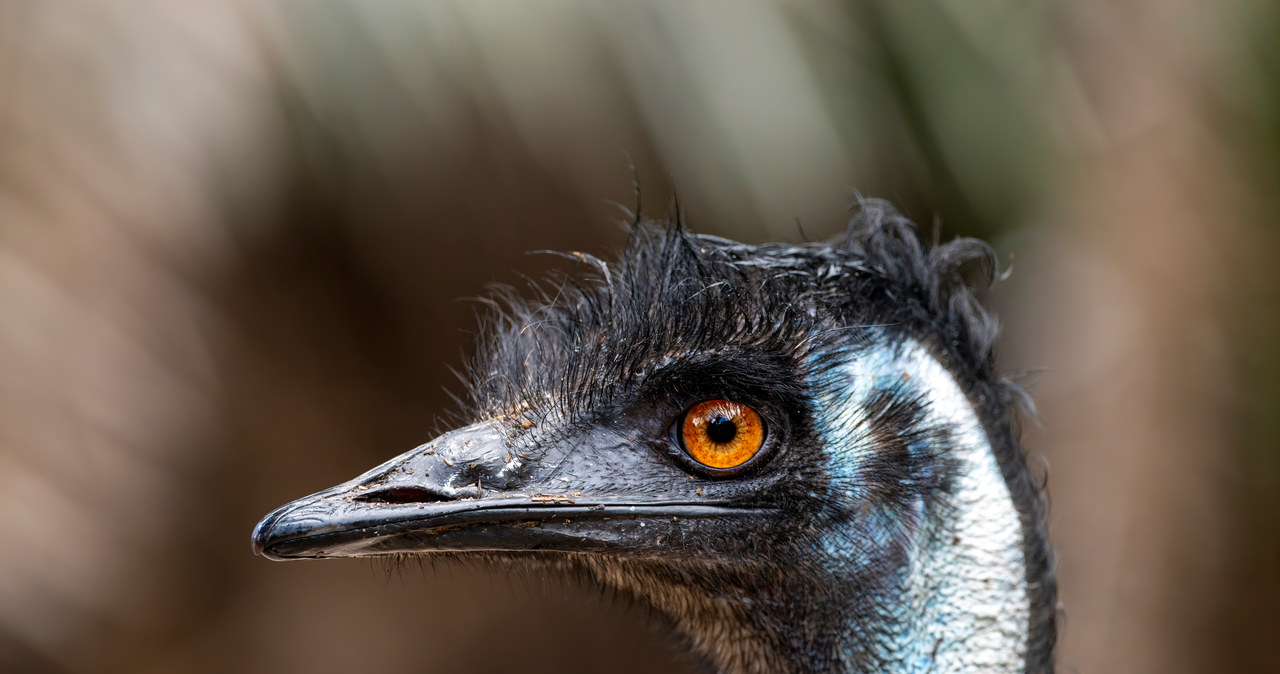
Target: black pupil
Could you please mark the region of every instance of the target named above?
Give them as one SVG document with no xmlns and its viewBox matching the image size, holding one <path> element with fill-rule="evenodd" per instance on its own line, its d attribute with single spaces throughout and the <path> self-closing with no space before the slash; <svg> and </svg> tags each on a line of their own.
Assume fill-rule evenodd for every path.
<svg viewBox="0 0 1280 674">
<path fill-rule="evenodd" d="M 736 424 L 729 418 L 722 416 L 717 416 L 708 423 L 706 427 L 707 437 L 713 442 L 717 444 L 725 444 L 730 442 L 735 438 L 737 431 Z"/>
</svg>

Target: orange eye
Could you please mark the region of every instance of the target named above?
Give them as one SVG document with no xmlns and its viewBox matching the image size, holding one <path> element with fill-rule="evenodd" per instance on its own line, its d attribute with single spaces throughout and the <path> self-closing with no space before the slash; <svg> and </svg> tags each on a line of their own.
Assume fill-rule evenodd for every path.
<svg viewBox="0 0 1280 674">
<path fill-rule="evenodd" d="M 681 440 L 688 454 L 699 463 L 714 469 L 732 469 L 744 464 L 757 454 L 764 441 L 764 427 L 760 416 L 748 406 L 726 400 L 713 400 L 700 403 L 689 410 L 684 417 L 681 428 Z"/>
</svg>

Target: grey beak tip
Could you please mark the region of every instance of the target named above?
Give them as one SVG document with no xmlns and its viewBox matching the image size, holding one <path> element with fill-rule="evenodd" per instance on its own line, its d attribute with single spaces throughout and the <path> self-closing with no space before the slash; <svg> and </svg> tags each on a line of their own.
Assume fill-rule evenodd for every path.
<svg viewBox="0 0 1280 674">
<path fill-rule="evenodd" d="M 287 507 L 286 505 L 273 511 L 256 524 L 251 537 L 251 547 L 254 554 L 272 558 L 274 557 L 266 551 L 267 546 L 274 541 L 275 525 Z"/>
</svg>

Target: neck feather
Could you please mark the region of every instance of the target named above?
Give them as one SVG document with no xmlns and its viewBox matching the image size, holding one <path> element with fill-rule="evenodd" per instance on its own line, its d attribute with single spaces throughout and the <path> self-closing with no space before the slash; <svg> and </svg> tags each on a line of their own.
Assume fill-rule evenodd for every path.
<svg viewBox="0 0 1280 674">
<path fill-rule="evenodd" d="M 849 634 L 861 637 L 846 647 L 862 651 L 849 659 L 873 662 L 880 672 L 1013 672 L 1026 670 L 1026 647 L 1031 605 L 1028 588 L 1021 519 L 978 415 L 952 374 L 924 347 L 912 339 L 892 340 L 875 339 L 871 346 L 854 350 L 836 367 L 827 364 L 815 403 L 820 432 L 838 470 L 834 480 L 840 490 L 857 504 L 876 499 L 874 467 L 885 443 L 875 415 L 876 400 L 913 401 L 917 407 L 911 423 L 900 431 L 907 452 L 924 453 L 911 459 L 932 476 L 945 475 L 934 488 L 918 486 L 905 512 L 895 511 L 887 525 L 883 519 L 853 520 L 846 526 L 885 528 L 873 541 L 899 549 L 897 573 L 886 574 L 880 598 L 886 604 L 872 609 L 863 624 L 850 626 Z M 884 564 L 883 556 L 869 560 L 865 549 L 839 545 L 840 540 L 866 540 L 866 531 L 855 537 L 834 535 L 828 552 L 856 573 L 870 562 Z"/>
</svg>

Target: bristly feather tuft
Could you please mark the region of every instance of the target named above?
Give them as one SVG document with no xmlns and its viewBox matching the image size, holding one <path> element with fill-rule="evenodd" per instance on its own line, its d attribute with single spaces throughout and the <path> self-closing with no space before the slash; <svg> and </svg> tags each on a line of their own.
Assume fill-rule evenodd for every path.
<svg viewBox="0 0 1280 674">
<path fill-rule="evenodd" d="M 977 267 L 969 276 L 985 286 L 993 282 L 996 264 L 992 248 L 975 239 L 958 239 L 944 245 L 925 247 L 912 224 L 884 201 L 865 199 L 841 243 L 746 245 L 716 237 L 689 233 L 676 217 L 672 223 L 637 222 L 620 257 L 611 263 L 581 252 L 560 254 L 588 266 L 586 277 L 563 277 L 532 285 L 535 300 L 524 300 L 516 289 L 500 286 L 484 301 L 490 308 L 476 356 L 467 373 L 470 414 L 475 420 L 515 414 L 555 414 L 565 419 L 603 408 L 615 393 L 633 386 L 647 374 L 691 352 L 730 356 L 739 351 L 783 353 L 801 359 L 818 338 L 832 331 L 874 325 L 894 327 L 929 342 L 965 380 L 992 379 L 993 347 L 999 330 L 995 321 L 978 303 L 961 270 Z"/>
</svg>

